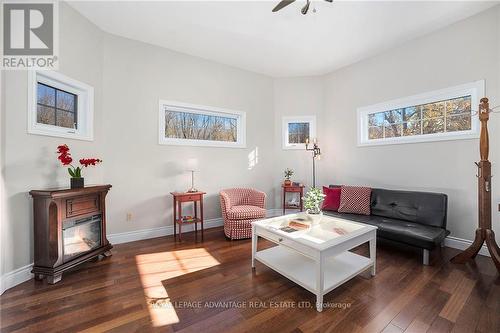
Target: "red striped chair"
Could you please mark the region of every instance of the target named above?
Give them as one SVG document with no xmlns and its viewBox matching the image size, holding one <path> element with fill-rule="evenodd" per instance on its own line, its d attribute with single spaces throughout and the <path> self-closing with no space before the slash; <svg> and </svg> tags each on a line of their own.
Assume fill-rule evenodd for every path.
<svg viewBox="0 0 500 333">
<path fill-rule="evenodd" d="M 266 193 L 254 189 L 244 188 L 232 188 L 223 190 L 220 193 L 220 198 L 222 214 L 224 221 L 224 231 L 226 236 L 232 240 L 237 239 L 251 238 L 251 222 L 261 219 L 266 217 L 265 203 Z"/>
</svg>

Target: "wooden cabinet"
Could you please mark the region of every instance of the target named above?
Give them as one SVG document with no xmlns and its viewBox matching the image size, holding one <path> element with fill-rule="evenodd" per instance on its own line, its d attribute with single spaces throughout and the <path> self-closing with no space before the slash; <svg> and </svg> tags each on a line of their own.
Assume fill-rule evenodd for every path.
<svg viewBox="0 0 500 333">
<path fill-rule="evenodd" d="M 35 190 L 29 192 L 33 198 L 34 220 L 34 266 L 32 271 L 37 279 L 47 278 L 49 284 L 57 283 L 61 278 L 63 272 L 81 263 L 101 255 L 109 256 L 112 246 L 106 238 L 106 222 L 105 199 L 111 185 L 98 185 L 75 189 Z"/>
<path fill-rule="evenodd" d="M 204 228 L 203 224 L 204 220 L 203 215 L 203 196 L 207 193 L 198 191 L 200 192 L 170 192 L 173 197 L 173 216 L 174 236 L 174 240 L 178 239 L 177 238 L 177 225 L 179 228 L 179 242 L 182 238 L 182 225 L 187 224 L 194 223 L 195 227 L 195 235 L 197 236 L 198 223 L 202 224 L 201 225 L 201 237 L 203 241 Z M 194 218 L 189 222 L 183 221 L 182 208 L 182 203 L 187 203 L 189 202 L 193 202 L 194 208 Z M 198 215 L 198 203 L 199 205 L 199 210 L 200 215 Z"/>
<path fill-rule="evenodd" d="M 283 202 L 283 215 L 287 214 L 286 213 L 286 209 L 297 209 L 301 211 L 302 213 L 303 209 L 303 195 L 304 185 L 294 185 L 288 186 L 282 185 L 282 189 L 283 193 L 282 192 Z M 286 200 L 287 194 L 288 193 L 296 193 L 297 196 L 298 194 L 298 205 L 289 205 Z"/>
</svg>

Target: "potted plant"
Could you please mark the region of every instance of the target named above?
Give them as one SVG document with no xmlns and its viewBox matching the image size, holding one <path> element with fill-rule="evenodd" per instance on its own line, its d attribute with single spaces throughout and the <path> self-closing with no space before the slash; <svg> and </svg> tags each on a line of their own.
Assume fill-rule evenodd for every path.
<svg viewBox="0 0 500 333">
<path fill-rule="evenodd" d="M 290 179 L 294 172 L 292 169 L 287 168 L 284 172 L 285 177 L 284 184 L 286 186 L 291 186 L 292 183 Z"/>
<path fill-rule="evenodd" d="M 58 159 L 61 162 L 63 166 L 68 166 L 68 172 L 71 177 L 70 182 L 71 188 L 84 188 L 84 179 L 81 172 L 83 167 L 94 166 L 102 162 L 102 159 L 92 158 L 83 158 L 79 160 L 80 166 L 75 167 L 75 166 L 71 164 L 73 160 L 69 151 L 69 147 L 65 144 L 64 144 L 57 147 Z"/>
<path fill-rule="evenodd" d="M 319 223 L 322 217 L 321 204 L 325 196 L 320 189 L 312 187 L 306 194 L 303 198 L 304 202 L 304 207 L 306 211 L 309 218 L 314 224 Z"/>
</svg>

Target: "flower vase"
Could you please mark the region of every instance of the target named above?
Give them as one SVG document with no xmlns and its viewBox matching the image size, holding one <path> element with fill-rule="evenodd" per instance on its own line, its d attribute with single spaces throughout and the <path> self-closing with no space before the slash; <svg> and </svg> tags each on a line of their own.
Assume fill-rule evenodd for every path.
<svg viewBox="0 0 500 333">
<path fill-rule="evenodd" d="M 71 189 L 82 188 L 84 187 L 84 179 L 83 177 L 77 178 L 72 177 L 71 179 L 70 177 L 70 185 Z"/>
<path fill-rule="evenodd" d="M 309 220 L 310 220 L 312 225 L 316 225 L 320 223 L 322 219 L 323 215 L 323 213 L 324 212 L 320 211 L 317 213 L 313 213 L 309 211 L 307 211 L 307 215 Z"/>
</svg>

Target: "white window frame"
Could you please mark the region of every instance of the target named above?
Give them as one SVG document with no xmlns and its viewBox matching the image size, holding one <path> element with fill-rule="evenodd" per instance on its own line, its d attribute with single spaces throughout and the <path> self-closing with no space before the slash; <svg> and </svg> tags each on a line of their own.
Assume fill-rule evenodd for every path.
<svg viewBox="0 0 500 333">
<path fill-rule="evenodd" d="M 197 105 L 174 101 L 163 100 L 159 99 L 159 125 L 158 132 L 160 145 L 200 146 L 209 147 L 240 148 L 246 148 L 246 113 L 242 111 L 232 110 L 217 107 Z M 237 119 L 237 141 L 233 142 L 205 140 L 174 138 L 169 138 L 165 137 L 165 107 L 172 111 L 181 112 L 186 112 L 206 115 L 226 117 L 232 117 Z"/>
<path fill-rule="evenodd" d="M 93 141 L 94 96 L 94 90 L 92 86 L 86 84 L 54 71 L 28 71 L 28 104 L 27 131 L 29 134 L 40 135 L 90 141 Z M 37 122 L 37 83 L 39 82 L 55 88 L 69 92 L 78 96 L 77 99 L 77 129 L 66 128 L 53 125 L 42 124 Z"/>
<path fill-rule="evenodd" d="M 469 139 L 475 139 L 479 138 L 479 118 L 473 114 L 477 111 L 480 99 L 484 96 L 485 88 L 485 81 L 481 80 L 448 88 L 429 92 L 364 107 L 357 108 L 358 140 L 358 146 L 369 146 L 410 143 L 452 140 Z M 471 130 L 456 132 L 450 132 L 420 135 L 396 137 L 368 140 L 368 118 L 369 114 L 425 104 L 471 95 L 471 111 L 472 115 L 471 122 Z"/>
<path fill-rule="evenodd" d="M 311 115 L 309 116 L 286 116 L 282 118 L 282 148 L 286 150 L 301 149 L 305 149 L 305 144 L 289 143 L 289 123 L 309 123 L 309 129 L 310 135 L 309 139 L 311 143 L 316 137 L 316 116 Z"/>
</svg>

